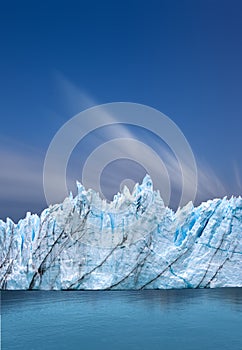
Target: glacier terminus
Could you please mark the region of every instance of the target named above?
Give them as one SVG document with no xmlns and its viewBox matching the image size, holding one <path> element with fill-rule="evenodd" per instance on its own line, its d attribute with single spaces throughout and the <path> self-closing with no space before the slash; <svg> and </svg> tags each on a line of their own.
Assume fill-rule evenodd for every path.
<svg viewBox="0 0 242 350">
<path fill-rule="evenodd" d="M 195 208 L 191 202 L 174 212 L 165 205 L 158 191 L 154 191 L 151 179 L 147 174 L 141 185 L 137 184 L 131 194 L 126 186 L 122 192 L 117 194 L 110 203 L 100 198 L 99 194 L 90 189 L 86 190 L 81 184 L 77 182 L 78 192 L 76 198 L 71 195 L 60 204 L 53 205 L 43 211 L 40 216 L 29 213 L 16 224 L 12 220 L 0 221 L 0 289 L 84 290 L 99 290 L 197 288 L 234 287 L 242 287 L 242 197 L 236 197 L 210 200 Z"/>
</svg>

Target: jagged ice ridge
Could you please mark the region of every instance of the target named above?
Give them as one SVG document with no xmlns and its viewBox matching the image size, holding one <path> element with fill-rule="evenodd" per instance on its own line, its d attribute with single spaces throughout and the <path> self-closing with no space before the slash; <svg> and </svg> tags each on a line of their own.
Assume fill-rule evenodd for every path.
<svg viewBox="0 0 242 350">
<path fill-rule="evenodd" d="M 227 199 L 228 198 L 210 200 L 195 208 L 191 202 L 175 212 L 166 207 L 158 191 L 153 191 L 152 179 L 147 175 L 141 185 L 136 185 L 132 193 L 125 187 L 122 193 L 118 193 L 110 204 L 103 200 L 92 190 L 87 190 L 78 182 L 78 193 L 75 198 L 71 195 L 62 203 L 51 206 L 43 211 L 40 216 L 29 213 L 16 224 L 9 219 L 0 222 L 0 289 L 79 289 L 90 290 L 137 289 L 205 288 L 242 286 L 242 197 Z"/>
</svg>

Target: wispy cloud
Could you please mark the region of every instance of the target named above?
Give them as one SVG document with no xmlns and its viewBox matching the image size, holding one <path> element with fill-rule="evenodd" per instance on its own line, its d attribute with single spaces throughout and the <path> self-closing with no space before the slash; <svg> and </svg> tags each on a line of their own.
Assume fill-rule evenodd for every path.
<svg viewBox="0 0 242 350">
<path fill-rule="evenodd" d="M 198 160 L 197 162 L 198 164 L 198 182 L 197 201 L 199 202 L 202 200 L 212 199 L 216 197 L 223 197 L 230 194 L 228 190 L 229 184 L 224 182 L 216 173 L 209 164 L 202 162 Z"/>
<path fill-rule="evenodd" d="M 55 81 L 55 85 L 58 90 L 62 104 L 67 111 L 70 116 L 77 114 L 81 111 L 94 106 L 98 104 L 98 101 L 94 100 L 90 95 L 78 86 L 65 77 L 60 71 L 55 71 L 54 75 Z"/>
<path fill-rule="evenodd" d="M 241 174 L 238 163 L 235 161 L 234 160 L 233 167 L 235 182 L 235 187 L 242 195 L 242 183 Z"/>
<path fill-rule="evenodd" d="M 19 150 L 13 148 L 11 149 L 0 149 L 0 162 L 1 166 L 0 171 L 0 218 L 4 220 L 8 216 L 14 219 L 15 221 L 24 216 L 27 211 L 38 212 L 45 206 L 42 184 L 42 160 L 38 153 L 32 153 L 23 149 Z"/>
<path fill-rule="evenodd" d="M 10 217 L 12 214 L 12 207 L 16 202 L 26 210 L 32 211 L 32 204 L 39 202 L 43 206 L 45 202 L 43 191 L 43 181 L 42 177 L 43 171 L 43 157 L 36 152 L 26 152 L 15 150 L 2 150 L 0 152 L 1 171 L 0 169 L 0 198 L 1 204 L 8 203 L 9 208 L 5 208 L 4 216 L 1 212 L 0 217 L 6 216 L 8 210 Z M 230 188 L 228 183 L 224 183 L 209 165 L 198 161 L 198 182 L 196 204 L 199 204 L 201 201 L 232 194 L 228 189 Z M 172 190 L 180 194 L 181 180 L 180 168 L 174 156 L 163 150 L 163 161 L 171 179 Z M 161 189 L 162 195 L 162 187 L 166 180 L 166 173 L 159 173 L 160 170 L 152 157 L 145 157 L 146 161 L 145 163 L 146 169 L 150 169 L 161 182 L 154 184 L 157 189 Z M 123 157 L 140 160 L 139 148 L 129 148 L 128 143 L 121 150 L 113 147 L 113 154 L 123 155 Z M 234 167 L 234 172 L 237 193 L 241 191 L 241 180 L 238 167 Z M 115 176 L 111 171 L 108 181 L 105 181 L 110 188 L 111 193 L 117 184 L 114 180 Z M 119 178 L 125 179 L 127 176 L 126 169 L 121 167 L 119 170 Z M 137 168 L 134 168 L 133 175 L 129 176 L 133 180 L 138 179 Z M 53 183 L 62 183 L 55 174 L 53 174 Z M 193 176 L 187 166 L 184 175 L 188 177 Z M 74 182 L 73 175 L 71 171 L 68 180 L 69 183 Z M 58 191 L 56 191 L 56 202 L 64 199 L 58 197 Z M 89 184 L 92 188 L 92 179 L 90 176 Z M 94 163 L 93 173 L 95 176 L 95 165 Z M 18 208 L 22 214 L 22 208 Z"/>
<path fill-rule="evenodd" d="M 120 125 L 105 135 L 105 141 L 109 136 L 111 141 L 116 138 L 121 140 L 118 142 L 112 142 L 111 148 L 108 155 L 111 160 L 126 158 L 135 161 L 148 171 L 154 180 L 154 187 L 160 190 L 162 196 L 169 202 L 167 191 L 168 189 L 167 175 L 168 176 L 173 194 L 173 200 L 178 205 L 178 198 L 181 194 L 182 179 L 181 174 L 181 169 L 177 160 L 173 153 L 158 142 L 152 140 L 155 149 L 152 149 L 151 134 L 142 139 L 138 131 L 132 130 L 125 125 Z M 1 147 L 0 154 L 0 200 L 2 209 L 6 202 L 5 211 L 9 211 L 11 217 L 11 205 L 16 202 L 22 204 L 26 210 L 32 210 L 31 203 L 45 203 L 43 187 L 43 167 L 45 155 L 36 150 L 16 146 L 10 147 Z M 201 201 L 232 194 L 232 190 L 236 195 L 242 192 L 242 184 L 241 175 L 238 163 L 234 162 L 231 172 L 233 173 L 232 179 L 222 180 L 210 164 L 201 161 L 196 157 L 198 176 L 197 194 L 195 203 L 199 204 Z M 57 76 L 58 84 L 62 92 L 63 97 L 71 112 L 75 114 L 86 108 L 97 105 L 97 101 L 89 96 L 58 72 Z M 130 179 L 134 181 L 140 181 L 140 177 L 137 171 L 137 167 L 132 171 L 128 170 L 124 167 L 119 167 L 116 174 L 110 170 L 108 181 L 105 181 L 106 186 L 109 186 L 110 193 L 114 194 L 113 189 L 118 187 L 114 177 L 118 174 L 118 178 L 123 180 L 127 178 L 127 174 Z M 108 160 L 107 151 L 103 149 L 103 153 L 96 153 L 97 157 L 93 159 L 88 180 L 88 186 L 95 188 L 97 172 L 97 168 L 101 169 L 102 165 Z M 49 174 L 56 202 L 62 201 L 63 199 L 59 192 L 62 181 L 61 175 L 54 171 Z M 183 164 L 184 177 L 192 182 L 194 176 L 193 169 L 187 164 Z M 102 112 L 106 119 L 112 124 L 117 122 L 115 116 L 108 114 L 103 108 Z M 74 184 L 76 171 L 69 170 L 67 184 Z M 157 160 L 158 156 L 161 159 L 160 164 Z M 143 143 L 143 147 L 140 147 L 140 143 Z M 0 211 L 0 217 L 4 216 Z M 127 142 L 128 139 L 133 141 Z"/>
</svg>

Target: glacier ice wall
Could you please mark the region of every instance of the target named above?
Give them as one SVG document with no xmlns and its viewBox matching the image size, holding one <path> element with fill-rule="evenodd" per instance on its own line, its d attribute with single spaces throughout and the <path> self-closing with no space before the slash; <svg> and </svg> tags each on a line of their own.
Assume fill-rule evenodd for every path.
<svg viewBox="0 0 242 350">
<path fill-rule="evenodd" d="M 136 185 L 132 194 L 126 188 L 115 196 L 112 202 L 108 203 L 101 199 L 98 194 L 91 190 L 86 191 L 81 184 L 77 182 L 78 194 L 74 199 L 71 194 L 63 203 L 51 206 L 42 212 L 40 216 L 28 213 L 24 219 L 15 224 L 9 219 L 0 222 L 0 289 L 98 289 L 102 290 L 125 289 L 205 288 L 242 286 L 242 197 L 227 199 L 227 198 L 211 200 L 195 208 L 192 203 L 188 203 L 185 207 L 174 212 L 165 206 L 158 192 L 154 191 L 150 177 L 146 176 L 141 185 Z"/>
</svg>

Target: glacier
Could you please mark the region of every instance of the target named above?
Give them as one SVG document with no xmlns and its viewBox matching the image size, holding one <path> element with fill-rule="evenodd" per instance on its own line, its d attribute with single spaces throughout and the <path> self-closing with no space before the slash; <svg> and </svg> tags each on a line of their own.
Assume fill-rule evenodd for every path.
<svg viewBox="0 0 242 350">
<path fill-rule="evenodd" d="M 91 189 L 87 190 L 77 181 L 78 195 L 73 198 L 72 194 L 61 203 L 51 206 L 43 211 L 40 216 L 29 213 L 16 224 L 9 217 L 5 222 L 0 219 L 0 289 L 15 290 L 19 289 L 66 290 L 99 290 L 197 288 L 234 287 L 242 287 L 242 197 L 236 197 L 210 200 L 195 208 L 191 201 L 184 207 L 174 211 L 166 207 L 158 191 L 154 191 L 151 178 L 147 174 L 141 184 L 136 184 L 132 193 L 125 186 L 122 192 L 117 194 L 110 203 L 100 198 L 99 194 Z"/>
</svg>

